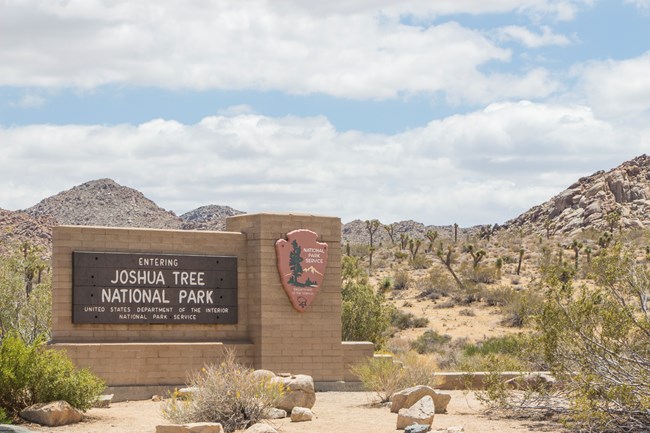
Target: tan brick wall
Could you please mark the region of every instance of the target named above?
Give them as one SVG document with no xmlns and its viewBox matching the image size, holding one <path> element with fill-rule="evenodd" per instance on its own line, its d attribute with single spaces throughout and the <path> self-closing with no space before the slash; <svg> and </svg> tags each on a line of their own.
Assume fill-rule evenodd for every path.
<svg viewBox="0 0 650 433">
<path fill-rule="evenodd" d="M 340 243 L 341 223 L 338 218 L 293 214 L 254 214 L 232 217 L 227 220 L 228 232 L 187 231 L 67 226 L 55 227 L 53 231 L 53 316 L 52 347 L 66 351 L 78 365 L 90 368 L 112 385 L 172 385 L 184 382 L 188 372 L 220 359 L 224 348 L 230 346 L 236 348 L 242 362 L 273 371 L 309 374 L 317 381 L 357 380 L 347 371 L 347 365 L 363 357 L 372 355 L 372 344 L 349 345 L 341 343 Z M 72 255 L 73 251 L 139 252 L 238 256 L 238 323 L 230 325 L 150 324 L 72 324 Z M 282 287 L 277 268 L 275 242 L 296 229 L 309 229 L 319 234 L 319 241 L 328 243 L 328 263 L 323 284 L 313 303 L 302 314 L 294 309 Z"/>
<path fill-rule="evenodd" d="M 192 343 L 153 343 L 58 343 L 52 347 L 66 352 L 78 367 L 89 369 L 102 378 L 111 386 L 136 385 L 177 385 L 186 383 L 189 373 L 200 370 L 205 364 L 215 363 L 222 359 L 226 348 L 235 350 L 239 361 L 246 365 L 253 365 L 254 349 L 253 344 L 227 344 L 214 342 Z"/>
<path fill-rule="evenodd" d="M 341 342 L 344 357 L 343 361 L 344 367 L 344 375 L 343 380 L 348 381 L 358 381 L 359 379 L 351 372 L 350 367 L 361 362 L 366 359 L 373 357 L 374 351 L 374 344 L 370 342 Z"/>
</svg>

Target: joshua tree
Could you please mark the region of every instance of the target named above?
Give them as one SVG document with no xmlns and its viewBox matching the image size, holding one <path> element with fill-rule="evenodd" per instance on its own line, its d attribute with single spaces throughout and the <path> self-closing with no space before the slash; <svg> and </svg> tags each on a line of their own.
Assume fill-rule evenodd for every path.
<svg viewBox="0 0 650 433">
<path fill-rule="evenodd" d="M 400 236 L 400 244 L 401 250 L 407 249 L 406 248 L 409 241 L 409 235 L 404 233 L 401 233 Z"/>
<path fill-rule="evenodd" d="M 546 238 L 548 239 L 555 233 L 556 229 L 555 223 L 550 219 L 546 219 L 544 223 L 544 227 L 546 231 Z"/>
<path fill-rule="evenodd" d="M 420 239 L 413 240 L 415 239 L 410 239 L 409 242 L 409 249 L 411 253 L 412 259 L 414 261 L 422 242 Z"/>
<path fill-rule="evenodd" d="M 457 223 L 454 223 L 453 228 L 454 226 L 454 244 L 458 243 L 457 242 L 458 231 L 458 227 L 459 227 Z"/>
<path fill-rule="evenodd" d="M 495 223 L 495 225 L 487 224 L 489 225 L 482 226 L 480 230 L 480 238 L 484 238 L 489 242 L 497 226 Z"/>
<path fill-rule="evenodd" d="M 429 247 L 429 251 L 433 251 L 434 245 L 434 243 L 438 236 L 438 231 L 428 230 L 425 235 L 429 241 L 430 243 Z"/>
<path fill-rule="evenodd" d="M 500 256 L 496 259 L 495 266 L 497 273 L 497 278 L 501 279 L 501 271 L 503 264 L 503 260 Z"/>
<path fill-rule="evenodd" d="M 486 254 L 485 250 L 478 250 L 477 252 L 472 244 L 465 246 L 464 251 L 468 253 L 469 253 L 472 258 L 473 262 L 473 267 L 475 270 L 478 266 L 480 262 L 486 255 Z"/>
<path fill-rule="evenodd" d="M 392 245 L 395 245 L 395 224 L 390 224 L 386 225 L 383 225 L 383 227 L 386 231 L 389 236 Z"/>
<path fill-rule="evenodd" d="M 576 240 L 572 240 L 574 241 L 570 244 L 570 248 L 574 251 L 574 267 L 576 272 L 576 274 L 578 269 L 579 251 L 583 248 L 583 244 Z"/>
<path fill-rule="evenodd" d="M 376 232 L 379 228 L 381 224 L 376 218 L 372 220 L 366 220 L 365 222 L 367 230 L 369 234 L 369 269 L 372 270 L 372 264 L 373 254 L 375 250 L 374 245 L 374 236 Z"/>
<path fill-rule="evenodd" d="M 461 280 L 458 277 L 451 266 L 453 257 L 454 249 L 452 245 L 448 245 L 446 251 L 447 252 L 443 251 L 443 246 L 441 242 L 440 247 L 441 248 L 437 251 L 436 255 L 440 260 L 450 273 L 458 285 L 461 290 L 465 290 L 465 287 Z"/>
<path fill-rule="evenodd" d="M 603 233 L 599 238 L 597 242 L 600 247 L 603 248 L 607 248 L 613 240 L 613 236 L 611 232 L 603 232 Z"/>
<path fill-rule="evenodd" d="M 590 266 L 591 264 L 591 260 L 592 248 L 589 246 L 588 245 L 585 249 L 585 252 L 587 256 L 587 265 Z"/>
<path fill-rule="evenodd" d="M 614 229 L 620 223 L 621 215 L 620 211 L 616 210 L 613 210 L 608 213 L 605 217 L 605 219 L 609 227 L 610 233 L 614 234 L 613 233 Z"/>
<path fill-rule="evenodd" d="M 519 275 L 520 275 L 521 268 L 524 255 L 525 251 L 524 248 L 520 248 L 519 252 L 519 256 L 517 269 L 516 274 Z"/>
</svg>

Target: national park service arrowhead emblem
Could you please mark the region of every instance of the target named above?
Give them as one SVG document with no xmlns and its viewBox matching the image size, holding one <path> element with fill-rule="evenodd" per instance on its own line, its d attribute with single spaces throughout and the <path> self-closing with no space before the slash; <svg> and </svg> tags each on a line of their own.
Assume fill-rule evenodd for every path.
<svg viewBox="0 0 650 433">
<path fill-rule="evenodd" d="M 328 257 L 328 245 L 317 241 L 318 236 L 315 232 L 305 229 L 293 230 L 287 234 L 287 240 L 281 239 L 275 242 L 278 269 L 283 287 L 295 309 L 299 312 L 303 312 L 312 303 L 318 292 L 323 281 Z"/>
</svg>

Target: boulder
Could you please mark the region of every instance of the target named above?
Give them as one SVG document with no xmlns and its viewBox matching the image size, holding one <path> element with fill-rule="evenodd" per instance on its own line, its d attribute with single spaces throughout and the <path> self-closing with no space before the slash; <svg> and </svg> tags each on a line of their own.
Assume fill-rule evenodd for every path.
<svg viewBox="0 0 650 433">
<path fill-rule="evenodd" d="M 156 426 L 156 433 L 224 433 L 223 426 L 219 423 L 214 423 L 205 422 L 201 423 L 176 424 L 164 425 L 160 425 Z"/>
<path fill-rule="evenodd" d="M 291 412 L 291 421 L 296 422 L 311 421 L 313 418 L 313 412 L 309 408 L 301 407 L 294 407 Z"/>
<path fill-rule="evenodd" d="M 82 413 L 65 401 L 57 401 L 48 403 L 39 403 L 22 410 L 19 415 L 25 420 L 50 427 L 61 426 L 76 423 L 81 421 L 83 417 Z"/>
<path fill-rule="evenodd" d="M 422 424 L 431 426 L 434 418 L 435 410 L 433 400 L 430 395 L 426 395 L 409 408 L 403 408 L 399 410 L 398 415 L 396 429 L 401 430 L 413 424 Z"/>
<path fill-rule="evenodd" d="M 245 433 L 278 433 L 277 430 L 270 426 L 271 425 L 261 423 L 257 423 L 245 430 Z"/>
<path fill-rule="evenodd" d="M 277 376 L 272 372 L 273 371 L 261 369 L 259 370 L 255 370 L 252 374 L 253 377 L 258 380 L 270 380 Z"/>
<path fill-rule="evenodd" d="M 289 413 L 291 412 L 294 407 L 312 408 L 315 403 L 316 399 L 313 380 L 311 376 L 298 374 L 300 375 L 284 377 L 279 376 L 272 379 L 283 384 L 285 391 L 278 404 L 276 404 L 276 408 L 282 409 Z"/>
<path fill-rule="evenodd" d="M 435 413 L 441 414 L 446 412 L 447 407 L 451 399 L 450 395 L 441 393 L 437 393 L 434 389 L 428 386 L 421 385 L 405 389 L 393 394 L 390 399 L 391 401 L 391 412 L 398 413 L 401 408 L 409 408 L 419 400 L 426 395 L 430 396 L 433 400 L 435 408 Z"/>
</svg>

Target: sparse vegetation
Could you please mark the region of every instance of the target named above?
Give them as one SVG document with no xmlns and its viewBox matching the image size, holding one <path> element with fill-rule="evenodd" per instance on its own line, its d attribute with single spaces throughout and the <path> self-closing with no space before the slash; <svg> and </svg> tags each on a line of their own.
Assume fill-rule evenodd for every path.
<svg viewBox="0 0 650 433">
<path fill-rule="evenodd" d="M 380 402 L 387 402 L 392 394 L 402 389 L 417 385 L 425 385 L 434 386 L 434 373 L 436 369 L 436 364 L 432 359 L 412 352 L 405 352 L 396 359 L 400 362 L 395 362 L 389 357 L 374 357 L 354 366 L 352 370 L 362 383 L 366 389 L 375 392 Z"/>
<path fill-rule="evenodd" d="M 188 400 L 181 398 L 175 392 L 163 405 L 162 410 L 164 418 L 177 423 L 208 422 L 220 422 L 226 432 L 245 429 L 265 418 L 266 412 L 277 404 L 284 391 L 281 383 L 267 377 L 255 375 L 253 370 L 245 367 L 237 363 L 235 353 L 231 351 L 227 351 L 224 358 L 219 364 L 209 365 L 191 375 L 188 385 L 197 389 Z"/>
</svg>

